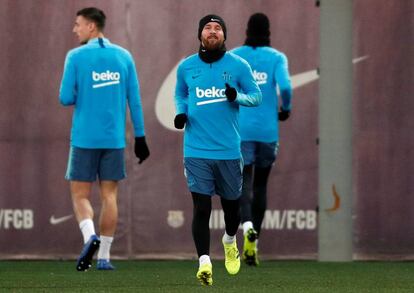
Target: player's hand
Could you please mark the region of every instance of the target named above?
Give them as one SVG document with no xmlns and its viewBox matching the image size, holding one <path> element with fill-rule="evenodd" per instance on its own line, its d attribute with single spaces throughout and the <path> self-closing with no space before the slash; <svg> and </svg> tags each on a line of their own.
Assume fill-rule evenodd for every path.
<svg viewBox="0 0 414 293">
<path fill-rule="evenodd" d="M 187 121 L 187 115 L 185 113 L 181 113 L 181 114 L 176 115 L 174 121 L 174 125 L 176 129 L 183 129 Z"/>
<path fill-rule="evenodd" d="M 226 88 L 225 93 L 226 96 L 228 101 L 231 102 L 232 102 L 236 99 L 237 95 L 237 93 L 236 89 L 232 87 L 227 83 L 225 83 Z"/>
<path fill-rule="evenodd" d="M 281 107 L 280 106 L 280 110 L 278 114 L 278 120 L 281 121 L 285 121 L 289 118 L 290 114 L 290 111 L 286 110 L 285 110 Z"/>
<path fill-rule="evenodd" d="M 136 156 L 139 160 L 138 163 L 141 164 L 144 160 L 148 158 L 150 154 L 150 152 L 146 143 L 145 136 L 141 136 L 143 137 L 135 137 L 135 142 L 134 151 Z"/>
</svg>

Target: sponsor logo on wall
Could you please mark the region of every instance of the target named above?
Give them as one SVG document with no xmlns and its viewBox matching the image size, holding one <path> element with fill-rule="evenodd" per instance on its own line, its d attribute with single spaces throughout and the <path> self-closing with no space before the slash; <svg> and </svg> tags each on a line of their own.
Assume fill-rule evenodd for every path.
<svg viewBox="0 0 414 293">
<path fill-rule="evenodd" d="M 67 221 L 73 217 L 73 215 L 68 215 L 60 217 L 56 217 L 53 215 L 52 215 L 49 220 L 50 224 L 53 225 L 57 225 Z"/>
<path fill-rule="evenodd" d="M 262 226 L 262 230 L 315 230 L 317 226 L 317 212 L 314 210 L 266 210 L 265 215 Z M 210 218 L 210 228 L 214 230 L 215 229 L 219 229 L 221 230 L 225 228 L 224 217 L 224 211 L 220 209 L 216 209 L 212 211 Z"/>
<path fill-rule="evenodd" d="M 181 210 L 169 210 L 168 213 L 167 222 L 170 227 L 175 228 L 179 228 L 179 227 L 183 226 L 185 220 L 184 216 L 184 212 Z"/>
<path fill-rule="evenodd" d="M 317 212 L 314 210 L 266 210 L 262 226 L 262 230 L 315 230 L 317 226 Z M 222 209 L 213 209 L 211 213 L 209 225 L 212 230 L 221 230 L 225 228 L 224 213 Z M 175 228 L 179 228 L 183 226 L 185 221 L 184 211 L 180 210 L 168 210 L 167 222 L 170 227 Z"/>
<path fill-rule="evenodd" d="M 6 230 L 10 229 L 17 230 L 24 230 L 33 229 L 34 225 L 34 214 L 33 210 L 29 209 L 0 209 L 0 229 L 4 229 Z"/>
</svg>

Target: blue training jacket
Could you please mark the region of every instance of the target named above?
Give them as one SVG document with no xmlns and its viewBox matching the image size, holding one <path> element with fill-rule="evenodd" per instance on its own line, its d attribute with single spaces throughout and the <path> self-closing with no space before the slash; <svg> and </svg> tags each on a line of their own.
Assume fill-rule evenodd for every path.
<svg viewBox="0 0 414 293">
<path fill-rule="evenodd" d="M 62 105 L 66 106 L 74 105 L 71 135 L 71 145 L 83 148 L 124 148 L 126 144 L 126 105 L 128 104 L 136 138 L 145 135 L 143 116 L 138 79 L 133 58 L 127 50 L 117 45 L 110 43 L 108 39 L 102 38 L 90 39 L 87 44 L 71 50 L 67 53 L 61 85 L 59 98 Z"/>
<path fill-rule="evenodd" d="M 184 142 L 184 157 L 190 157 L 212 159 L 237 159 L 241 157 L 240 146 L 239 123 L 238 124 L 239 105 L 249 106 L 257 106 L 261 101 L 261 91 L 254 80 L 251 69 L 246 61 L 232 53 L 226 52 L 224 56 L 219 60 L 210 64 L 203 62 L 197 54 L 190 56 L 181 62 L 177 71 L 177 81 L 175 95 L 176 114 L 187 113 L 188 119 L 185 127 Z M 225 95 L 225 82 L 237 90 L 237 99 L 233 102 L 229 102 Z"/>
<path fill-rule="evenodd" d="M 284 54 L 271 47 L 266 46 L 253 48 L 245 45 L 234 49 L 231 52 L 238 55 L 247 61 L 252 68 L 254 77 L 262 92 L 263 100 L 260 106 L 253 108 L 241 107 L 240 112 L 240 130 L 242 141 L 274 142 L 279 141 L 278 112 L 279 107 L 278 103 L 277 88 L 278 86 L 282 101 L 282 108 L 285 110 L 291 110 L 291 106 L 292 90 L 288 67 L 288 60 Z"/>
</svg>

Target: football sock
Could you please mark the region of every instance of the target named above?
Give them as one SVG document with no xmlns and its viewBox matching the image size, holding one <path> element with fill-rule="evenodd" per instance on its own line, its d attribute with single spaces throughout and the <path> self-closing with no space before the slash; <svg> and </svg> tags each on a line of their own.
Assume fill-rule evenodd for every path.
<svg viewBox="0 0 414 293">
<path fill-rule="evenodd" d="M 236 239 L 236 235 L 232 236 L 229 235 L 225 232 L 223 236 L 223 238 L 222 238 L 224 243 L 229 244 L 233 243 Z"/>
<path fill-rule="evenodd" d="M 98 259 L 102 259 L 109 260 L 110 258 L 110 251 L 111 245 L 113 241 L 114 237 L 105 236 L 101 235 L 100 238 L 101 241 L 98 253 Z"/>
<path fill-rule="evenodd" d="M 201 257 L 200 255 L 199 262 L 199 266 L 201 266 L 205 264 L 211 264 L 211 261 L 209 256 L 207 255 L 202 255 Z"/>
<path fill-rule="evenodd" d="M 243 230 L 243 234 L 246 234 L 249 229 L 253 228 L 253 223 L 251 221 L 247 221 L 242 224 Z"/>
<path fill-rule="evenodd" d="M 83 219 L 79 224 L 79 226 L 83 236 L 84 242 L 85 243 L 88 241 L 91 236 L 96 234 L 95 231 L 94 224 L 92 220 L 93 219 Z"/>
</svg>

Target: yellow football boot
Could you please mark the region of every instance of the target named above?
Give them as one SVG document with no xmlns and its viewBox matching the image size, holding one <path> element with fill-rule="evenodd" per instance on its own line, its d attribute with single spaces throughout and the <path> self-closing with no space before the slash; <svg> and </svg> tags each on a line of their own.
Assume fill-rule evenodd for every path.
<svg viewBox="0 0 414 293">
<path fill-rule="evenodd" d="M 225 258 L 225 266 L 229 274 L 233 275 L 238 273 L 240 268 L 240 258 L 236 240 L 233 243 L 229 244 L 223 242 Z"/>
<path fill-rule="evenodd" d="M 196 275 L 196 276 L 198 280 L 199 280 L 201 284 L 206 286 L 210 286 L 213 284 L 212 273 L 212 264 L 204 264 L 200 266 Z"/>
</svg>

